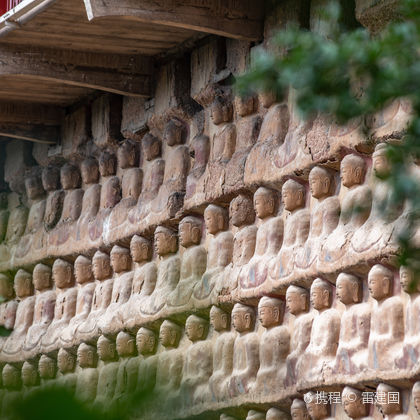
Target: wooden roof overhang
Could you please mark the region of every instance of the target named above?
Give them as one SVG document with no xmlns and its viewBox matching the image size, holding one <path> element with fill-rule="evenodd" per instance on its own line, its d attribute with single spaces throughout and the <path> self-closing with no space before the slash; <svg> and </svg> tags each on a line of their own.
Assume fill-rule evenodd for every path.
<svg viewBox="0 0 420 420">
<path fill-rule="evenodd" d="M 57 124 L 63 109 L 98 91 L 105 91 L 123 95 L 153 97 L 155 58 L 190 40 L 214 34 L 237 39 L 257 40 L 263 37 L 263 8 L 260 2 L 252 0 L 25 0 L 0 18 L 0 136 L 42 141 L 46 139 L 58 140 Z M 50 118 L 48 124 L 39 120 L 38 109 L 48 110 L 47 114 L 52 115 L 52 108 L 56 108 L 55 123 Z M 45 125 L 45 132 L 40 128 Z"/>
</svg>

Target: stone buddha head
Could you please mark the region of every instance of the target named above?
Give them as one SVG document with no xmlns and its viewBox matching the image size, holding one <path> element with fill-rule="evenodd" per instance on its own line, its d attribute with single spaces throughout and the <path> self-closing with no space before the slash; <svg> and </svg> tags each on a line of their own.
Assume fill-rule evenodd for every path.
<svg viewBox="0 0 420 420">
<path fill-rule="evenodd" d="M 264 187 L 259 187 L 254 195 L 254 204 L 255 212 L 258 218 L 262 220 L 266 218 L 274 215 L 276 211 L 276 195 L 275 191 L 269 189 Z"/>
<path fill-rule="evenodd" d="M 393 282 L 394 275 L 392 271 L 386 267 L 380 264 L 376 264 L 370 269 L 368 276 L 368 285 L 370 294 L 373 299 L 380 301 L 390 296 L 392 292 Z"/>
<path fill-rule="evenodd" d="M 210 322 L 214 329 L 214 330 L 218 332 L 227 331 L 230 329 L 230 315 L 226 312 L 220 308 L 214 305 L 211 307 L 210 314 Z"/>
<path fill-rule="evenodd" d="M 418 414 L 420 414 L 420 381 L 417 381 L 414 385 L 412 390 L 412 394 L 413 402 L 415 408 Z"/>
<path fill-rule="evenodd" d="M 295 180 L 289 179 L 283 184 L 282 191 L 282 201 L 286 210 L 292 212 L 297 209 L 301 208 L 305 206 L 305 187 L 301 184 Z"/>
<path fill-rule="evenodd" d="M 308 291 L 304 288 L 299 286 L 292 285 L 287 288 L 286 294 L 286 306 L 288 310 L 291 314 L 296 316 L 309 310 L 309 295 Z"/>
<path fill-rule="evenodd" d="M 116 245 L 112 249 L 110 254 L 111 260 L 111 265 L 114 272 L 117 273 L 128 271 L 131 269 L 131 265 L 132 263 L 129 249 Z"/>
<path fill-rule="evenodd" d="M 92 261 L 93 269 L 93 273 L 96 280 L 104 280 L 110 278 L 112 274 L 111 264 L 109 255 L 101 251 L 97 251 L 94 255 Z"/>
<path fill-rule="evenodd" d="M 62 289 L 70 287 L 74 285 L 73 266 L 68 262 L 61 259 L 57 259 L 54 263 L 52 269 L 53 277 L 56 287 Z"/>
<path fill-rule="evenodd" d="M 193 245 L 197 245 L 201 242 L 202 230 L 202 223 L 200 219 L 192 216 L 188 216 L 183 218 L 179 224 L 179 241 L 181 246 L 185 247 L 189 247 Z"/>
<path fill-rule="evenodd" d="M 76 259 L 74 264 L 74 268 L 76 280 L 78 284 L 84 284 L 90 282 L 94 280 L 92 268 L 92 261 L 88 258 L 80 254 Z"/>
<path fill-rule="evenodd" d="M 173 146 L 185 143 L 186 137 L 186 127 L 184 123 L 180 120 L 176 118 L 172 118 L 166 123 L 164 131 L 164 137 L 163 135 L 164 140 L 168 146 Z"/>
<path fill-rule="evenodd" d="M 177 252 L 178 244 L 176 232 L 170 229 L 163 226 L 158 226 L 155 231 L 154 236 L 154 243 L 156 252 L 159 256 L 163 256 Z"/>
<path fill-rule="evenodd" d="M 21 299 L 33 295 L 33 289 L 32 278 L 31 274 L 20 268 L 16 274 L 14 280 L 14 289 L 17 297 Z"/>
<path fill-rule="evenodd" d="M 211 105 L 211 117 L 213 124 L 218 125 L 229 122 L 233 119 L 233 108 L 231 100 L 228 95 L 217 94 L 215 97 Z"/>
<path fill-rule="evenodd" d="M 255 322 L 255 309 L 251 306 L 236 303 L 232 311 L 232 323 L 235 330 L 240 333 L 250 332 L 254 330 Z"/>
<path fill-rule="evenodd" d="M 230 216 L 232 224 L 237 227 L 253 224 L 255 219 L 254 205 L 252 199 L 244 194 L 240 194 L 235 198 L 231 201 L 229 209 Z"/>
<path fill-rule="evenodd" d="M 363 398 L 363 393 L 359 390 L 350 386 L 346 386 L 342 392 L 342 404 L 345 412 L 350 418 L 355 419 L 361 418 L 367 416 L 369 409 L 369 405 L 364 403 Z"/>
<path fill-rule="evenodd" d="M 117 159 L 115 155 L 107 151 L 103 151 L 100 156 L 99 161 L 99 171 L 101 176 L 103 177 L 107 177 L 115 175 L 116 171 Z"/>
<path fill-rule="evenodd" d="M 201 134 L 194 137 L 191 143 L 190 148 L 190 154 L 192 161 L 191 167 L 197 171 L 200 167 L 203 171 L 208 161 L 210 154 L 210 142 L 209 137 L 203 134 Z"/>
<path fill-rule="evenodd" d="M 143 327 L 138 330 L 136 337 L 136 343 L 137 349 L 139 354 L 144 355 L 142 356 L 153 354 L 155 353 L 156 349 L 157 342 L 156 335 L 153 330 Z"/>
<path fill-rule="evenodd" d="M 42 179 L 42 185 L 45 191 L 50 192 L 54 191 L 59 189 L 60 185 L 60 171 L 57 167 L 53 166 L 48 166 L 43 168 L 41 177 Z"/>
<path fill-rule="evenodd" d="M 266 420 L 284 420 L 289 419 L 289 416 L 285 413 L 277 408 L 273 407 L 269 409 L 266 414 Z"/>
<path fill-rule="evenodd" d="M 0 297 L 1 297 L 5 300 L 9 300 L 13 298 L 14 296 L 14 292 L 13 283 L 12 281 L 7 275 L 0 273 Z"/>
<path fill-rule="evenodd" d="M 74 372 L 76 365 L 76 356 L 73 352 L 68 349 L 61 348 L 58 352 L 57 359 L 57 363 L 59 371 L 63 374 Z"/>
<path fill-rule="evenodd" d="M 227 227 L 227 213 L 225 209 L 219 206 L 211 204 L 212 205 L 207 206 L 204 212 L 204 218 L 207 232 L 213 235 L 217 233 L 226 229 Z"/>
<path fill-rule="evenodd" d="M 161 156 L 161 147 L 162 146 L 161 142 L 159 138 L 154 136 L 150 133 L 147 133 L 143 138 L 141 143 L 142 147 L 143 156 L 147 161 L 151 161 Z"/>
<path fill-rule="evenodd" d="M 363 158 L 357 155 L 353 154 L 349 154 L 344 157 L 341 163 L 340 170 L 340 175 L 342 182 L 343 186 L 350 188 L 356 185 L 361 185 L 364 181 L 366 170 L 366 164 Z"/>
<path fill-rule="evenodd" d="M 91 157 L 89 157 L 82 161 L 80 168 L 82 180 L 85 185 L 96 184 L 98 183 L 99 179 L 99 166 L 98 162 L 95 158 Z"/>
<path fill-rule="evenodd" d="M 372 156 L 373 169 L 376 175 L 380 177 L 386 176 L 390 173 L 391 169 L 391 165 L 387 153 L 388 145 L 385 143 L 379 143 L 375 148 L 375 150 Z"/>
<path fill-rule="evenodd" d="M 385 416 L 402 413 L 401 399 L 401 395 L 398 389 L 393 386 L 384 383 L 380 383 L 376 390 L 377 400 L 376 405 L 381 414 L 385 417 Z"/>
<path fill-rule="evenodd" d="M 241 96 L 239 95 L 234 97 L 234 107 L 236 112 L 238 116 L 243 117 L 254 113 L 255 109 L 255 105 L 256 101 L 254 96 Z"/>
<path fill-rule="evenodd" d="M 133 167 L 137 164 L 138 157 L 137 144 L 132 141 L 127 139 L 122 142 L 118 148 L 117 154 L 118 164 L 121 169 L 125 169 Z"/>
<path fill-rule="evenodd" d="M 41 379 L 48 380 L 54 379 L 56 376 L 56 360 L 53 358 L 45 354 L 40 357 L 38 365 L 39 373 Z"/>
<path fill-rule="evenodd" d="M 81 180 L 80 173 L 77 167 L 71 164 L 66 164 L 60 169 L 60 174 L 61 184 L 64 190 L 69 190 L 76 189 L 80 187 L 80 182 Z"/>
<path fill-rule="evenodd" d="M 97 345 L 97 351 L 99 359 L 106 362 L 116 360 L 117 356 L 116 347 L 115 341 L 103 335 L 102 335 L 98 338 Z"/>
<path fill-rule="evenodd" d="M 78 365 L 82 368 L 95 368 L 97 363 L 97 355 L 96 348 L 93 346 L 86 343 L 81 343 L 78 348 L 77 353 L 77 359 Z"/>
<path fill-rule="evenodd" d="M 291 408 L 291 416 L 293 420 L 310 420 L 309 413 L 308 413 L 306 405 L 304 401 L 298 398 L 295 398 L 292 403 Z"/>
<path fill-rule="evenodd" d="M 36 290 L 41 291 L 49 289 L 52 287 L 52 271 L 50 267 L 44 264 L 39 263 L 35 267 L 33 273 L 33 283 Z"/>
<path fill-rule="evenodd" d="M 265 420 L 266 418 L 266 416 L 264 412 L 262 412 L 254 410 L 250 410 L 247 415 L 246 420 Z"/>
<path fill-rule="evenodd" d="M 330 416 L 330 404 L 319 404 L 317 400 L 316 393 L 311 391 L 307 393 L 306 392 L 305 397 L 306 405 L 309 416 L 312 420 L 321 420 L 326 418 Z"/>
<path fill-rule="evenodd" d="M 310 296 L 311 303 L 314 309 L 318 310 L 318 311 L 326 309 L 331 307 L 332 301 L 332 287 L 330 283 L 317 277 L 313 282 L 311 287 Z"/>
<path fill-rule="evenodd" d="M 162 324 L 160 328 L 159 339 L 160 343 L 166 348 L 174 348 L 178 347 L 179 341 L 181 337 L 182 332 L 182 328 L 177 324 L 169 320 L 165 320 Z"/>
<path fill-rule="evenodd" d="M 131 240 L 130 245 L 130 251 L 133 262 L 139 263 L 151 260 L 153 252 L 152 244 L 151 241 L 144 237 L 138 235 L 134 235 Z"/>
<path fill-rule="evenodd" d="M 15 390 L 17 390 L 21 388 L 21 373 L 20 369 L 10 364 L 6 364 L 3 368 L 2 373 L 2 377 L 3 387 L 10 391 Z"/>
<path fill-rule="evenodd" d="M 131 334 L 127 332 L 122 331 L 118 333 L 116 340 L 116 347 L 119 357 L 130 357 L 135 355 L 136 353 L 136 339 Z"/>
<path fill-rule="evenodd" d="M 259 302 L 258 307 L 258 317 L 261 324 L 264 328 L 268 329 L 272 327 L 280 325 L 283 321 L 284 309 L 284 302 L 280 299 L 268 297 L 262 297 Z"/>
<path fill-rule="evenodd" d="M 259 102 L 261 103 L 264 108 L 268 108 L 276 102 L 277 100 L 275 92 L 261 92 L 258 96 Z"/>
<path fill-rule="evenodd" d="M 330 195 L 331 195 L 332 177 L 330 173 L 326 168 L 316 166 L 309 172 L 309 183 L 311 194 L 314 198 L 318 199 L 322 199 Z"/>
<path fill-rule="evenodd" d="M 38 385 L 39 383 L 39 379 L 38 370 L 35 362 L 31 362 L 25 361 L 23 364 L 21 373 L 22 381 L 23 385 L 27 387 L 33 387 Z"/>
<path fill-rule="evenodd" d="M 409 294 L 418 293 L 420 292 L 420 282 L 415 282 L 414 276 L 414 272 L 410 267 L 406 266 L 401 266 L 399 271 L 400 283 L 400 284 L 403 291 Z"/>
<path fill-rule="evenodd" d="M 191 315 L 187 318 L 185 328 L 186 334 L 189 340 L 194 343 L 198 341 L 203 340 L 207 337 L 208 327 L 208 321 L 202 318 L 195 315 Z"/>
<path fill-rule="evenodd" d="M 38 173 L 35 171 L 34 172 L 28 175 L 25 179 L 25 186 L 27 197 L 31 200 L 35 200 L 41 197 L 45 194 L 45 191 L 43 187 L 41 178 Z"/>
<path fill-rule="evenodd" d="M 351 274 L 345 273 L 340 273 L 337 278 L 336 283 L 336 296 L 344 305 L 348 305 L 357 303 L 361 302 L 362 298 L 362 284 L 361 280 L 357 277 Z"/>
<path fill-rule="evenodd" d="M 129 168 L 124 173 L 122 177 L 122 188 L 121 186 L 122 194 L 122 198 L 129 198 L 137 200 L 141 192 L 142 186 L 142 171 L 138 168 Z"/>
</svg>

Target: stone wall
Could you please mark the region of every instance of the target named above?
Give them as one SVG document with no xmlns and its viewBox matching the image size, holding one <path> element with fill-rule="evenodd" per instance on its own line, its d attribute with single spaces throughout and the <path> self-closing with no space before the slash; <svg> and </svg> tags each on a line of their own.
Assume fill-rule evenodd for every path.
<svg viewBox="0 0 420 420">
<path fill-rule="evenodd" d="M 157 398 L 148 407 L 148 416 L 157 418 L 266 419 L 383 418 L 416 418 L 420 395 L 419 291 L 409 288 L 413 275 L 407 267 L 397 268 L 398 234 L 404 228 L 410 208 L 395 208 L 387 185 L 375 176 L 388 166 L 384 145 L 401 138 L 410 118 L 410 105 L 402 99 L 369 119 L 353 121 L 343 128 L 323 116 L 303 122 L 293 106 L 293 92 L 283 99 L 267 94 L 245 98 L 236 97 L 232 85 L 235 77 L 246 69 L 252 47 L 249 43 L 211 38 L 182 57 L 160 65 L 155 97 L 150 100 L 104 96 L 68 112 L 63 125 L 62 145 L 52 147 L 12 142 L 6 147 L 5 178 L 11 190 L 0 197 L 0 283 L 5 301 L 0 304 L 1 324 L 14 331 L 1 341 L 3 415 L 11 401 L 42 386 L 64 384 L 82 400 L 103 407 L 126 405 L 130 394 L 151 386 Z M 309 21 L 301 10 L 307 2 L 299 2 L 281 9 L 267 21 L 267 35 L 275 23 L 284 26 L 293 21 Z"/>
</svg>

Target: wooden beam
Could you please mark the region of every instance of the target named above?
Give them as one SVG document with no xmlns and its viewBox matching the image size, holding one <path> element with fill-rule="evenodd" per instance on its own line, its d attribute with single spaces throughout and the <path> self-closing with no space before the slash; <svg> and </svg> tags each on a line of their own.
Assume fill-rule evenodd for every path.
<svg viewBox="0 0 420 420">
<path fill-rule="evenodd" d="M 150 96 L 152 92 L 152 83 L 153 63 L 150 57 L 95 53 L 22 46 L 17 46 L 5 44 L 0 44 L 0 82 L 2 76 L 29 76 L 38 80 L 42 85 L 42 80 L 53 81 L 64 84 L 100 90 L 128 96 Z"/>
<path fill-rule="evenodd" d="M 41 143 L 54 144 L 60 141 L 60 127 L 64 114 L 64 110 L 58 107 L 48 106 L 36 104 L 19 104 L 0 102 L 0 136 L 4 139 L 17 139 Z"/>
<path fill-rule="evenodd" d="M 253 41 L 262 39 L 263 31 L 264 1 L 248 0 L 189 0 L 185 1 L 167 0 L 84 0 L 89 20 L 106 17 L 117 16 L 130 18 L 139 21 L 160 24 L 168 26 L 181 28 L 233 38 Z"/>
</svg>

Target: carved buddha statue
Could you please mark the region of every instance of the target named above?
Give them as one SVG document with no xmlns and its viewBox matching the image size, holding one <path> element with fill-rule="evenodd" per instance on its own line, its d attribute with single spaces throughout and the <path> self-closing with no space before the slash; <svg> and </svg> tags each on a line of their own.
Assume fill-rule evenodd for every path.
<svg viewBox="0 0 420 420">
<path fill-rule="evenodd" d="M 192 343 L 186 350 L 183 368 L 181 384 L 181 397 L 185 407 L 202 403 L 209 399 L 209 379 L 212 373 L 212 349 L 211 342 L 206 340 L 208 329 L 208 321 L 195 315 L 191 315 L 186 319 L 185 331 L 188 338 Z"/>
<path fill-rule="evenodd" d="M 246 420 L 265 420 L 266 418 L 266 417 L 265 413 L 260 411 L 254 410 L 250 410 L 247 415 Z"/>
<path fill-rule="evenodd" d="M 308 237 L 310 221 L 309 212 L 305 205 L 305 186 L 294 180 L 290 179 L 283 184 L 282 191 L 282 200 L 284 205 L 284 209 L 288 216 L 285 222 L 284 229 L 283 244 L 276 259 L 274 260 L 269 274 L 275 283 L 284 280 L 293 275 L 293 271 L 295 263 L 295 251 L 304 244 Z"/>
<path fill-rule="evenodd" d="M 10 212 L 8 219 L 6 234 L 5 238 L 5 242 L 9 244 L 18 242 L 18 241 L 22 236 L 24 234 L 28 218 L 28 208 L 21 203 L 13 208 Z"/>
<path fill-rule="evenodd" d="M 259 368 L 253 392 L 259 395 L 265 395 L 273 393 L 277 390 L 283 389 L 283 385 L 287 375 L 286 360 L 290 347 L 290 335 L 286 326 L 281 325 L 283 321 L 284 309 L 284 303 L 281 299 L 266 297 L 260 299 L 258 307 L 258 316 L 261 324 L 264 330 L 260 340 L 259 353 Z"/>
<path fill-rule="evenodd" d="M 340 316 L 337 310 L 331 307 L 332 303 L 333 295 L 332 285 L 327 281 L 317 278 L 312 283 L 310 294 L 310 298 L 313 308 L 319 312 L 314 318 L 311 332 L 309 345 L 306 347 L 304 355 L 301 356 L 297 367 L 298 376 L 304 380 L 310 380 L 315 377 L 316 378 L 325 373 L 335 358 L 339 341 L 340 327 Z"/>
<path fill-rule="evenodd" d="M 64 190 L 60 189 L 60 170 L 54 166 L 46 166 L 42 172 L 42 184 L 44 189 L 48 195 L 46 201 L 44 220 L 44 226 L 46 231 L 49 231 L 54 228 L 60 219 L 63 207 L 64 195 L 65 195 Z"/>
<path fill-rule="evenodd" d="M 292 403 L 291 407 L 290 412 L 292 419 L 301 420 L 310 420 L 310 418 L 306 405 L 304 401 L 298 398 L 295 398 Z"/>
<path fill-rule="evenodd" d="M 11 418 L 16 411 L 15 406 L 20 402 L 22 397 L 21 390 L 22 383 L 21 380 L 21 369 L 11 364 L 7 364 L 3 367 L 2 374 L 2 379 L 3 387 L 5 390 L 4 396 L 2 401 L 1 414 L 2 418 Z"/>
<path fill-rule="evenodd" d="M 267 411 L 266 416 L 266 420 L 287 420 L 289 419 L 289 415 L 282 411 L 277 408 L 273 407 L 272 407 Z"/>
<path fill-rule="evenodd" d="M 144 318 L 140 309 L 145 301 L 146 305 L 150 297 L 153 292 L 156 285 L 157 273 L 157 268 L 155 262 L 151 261 L 153 252 L 152 246 L 152 242 L 145 237 L 134 235 L 131 240 L 130 245 L 130 251 L 132 259 L 134 262 L 134 270 L 131 294 L 127 302 L 120 307 L 119 311 L 121 315 L 123 325 L 127 328 L 131 330 L 142 324 Z"/>
<path fill-rule="evenodd" d="M 309 293 L 305 288 L 298 286 L 290 285 L 286 292 L 286 307 L 290 314 L 294 316 L 290 347 L 290 353 L 287 357 L 287 372 L 286 385 L 290 386 L 296 383 L 297 376 L 296 367 L 310 342 L 311 330 L 312 329 L 313 317 L 312 313 L 308 313 L 309 309 Z"/>
<path fill-rule="evenodd" d="M 88 258 L 80 254 L 76 259 L 74 264 L 74 268 L 77 285 L 77 299 L 75 316 L 70 321 L 67 327 L 64 328 L 61 334 L 61 343 L 66 347 L 75 344 L 74 342 L 76 331 L 81 324 L 85 321 L 91 312 L 93 296 L 96 286 L 94 279 L 92 268 L 92 261 Z"/>
<path fill-rule="evenodd" d="M 51 356 L 44 354 L 42 354 L 39 360 L 38 366 L 39 374 L 41 381 L 41 386 L 45 388 L 45 387 L 52 388 L 54 385 L 57 372 L 57 364 L 55 359 Z"/>
<path fill-rule="evenodd" d="M 420 353 L 420 342 L 419 338 L 420 328 L 418 321 L 420 314 L 420 283 L 415 278 L 415 273 L 409 266 L 401 266 L 399 273 L 401 288 L 404 293 L 408 295 L 408 300 L 406 304 L 404 342 L 402 348 L 402 353 L 396 363 L 399 368 L 408 369 L 412 368 L 418 361 Z"/>
<path fill-rule="evenodd" d="M 116 175 L 117 160 L 116 156 L 113 154 L 105 150 L 101 154 L 99 158 L 99 171 L 102 178 L 105 178 Z"/>
<path fill-rule="evenodd" d="M 207 267 L 199 282 L 194 287 L 194 307 L 205 307 L 215 300 L 224 283 L 223 278 L 225 267 L 232 261 L 233 241 L 233 237 L 228 228 L 227 212 L 222 207 L 210 204 L 205 210 L 204 215 L 204 219 L 208 236 L 207 255 Z"/>
<path fill-rule="evenodd" d="M 368 218 L 359 228 L 354 234 L 351 241 L 352 249 L 358 253 L 365 252 L 373 248 L 381 249 L 386 246 L 392 238 L 395 243 L 397 235 L 391 235 L 395 229 L 395 222 L 402 213 L 403 207 L 396 202 L 387 180 L 383 178 L 390 174 L 391 166 L 387 154 L 387 143 L 379 143 L 376 147 L 372 157 L 374 184 L 373 188 L 372 207 Z"/>
<path fill-rule="evenodd" d="M 88 404 L 89 403 L 93 403 L 96 397 L 99 373 L 97 367 L 97 355 L 96 348 L 93 346 L 82 342 L 77 349 L 77 361 L 80 368 L 81 368 L 77 376 L 76 390 L 75 397 L 82 403 Z"/>
<path fill-rule="evenodd" d="M 76 311 L 77 293 L 77 288 L 74 284 L 73 266 L 68 262 L 60 259 L 56 259 L 52 267 L 53 278 L 56 288 L 56 299 L 54 313 L 54 317 L 46 332 L 42 338 L 41 345 L 42 352 L 48 353 L 58 348 L 59 340 L 62 332 L 68 325 L 70 321 L 74 316 Z"/>
<path fill-rule="evenodd" d="M 33 296 L 33 291 L 32 278 L 31 274 L 21 269 L 16 274 L 14 280 L 14 287 L 18 303 L 13 331 L 7 339 L 3 347 L 2 354 L 2 359 L 9 361 L 19 361 L 23 359 L 22 348 L 23 347 L 27 332 L 33 321 L 34 312 L 35 296 Z"/>
<path fill-rule="evenodd" d="M 179 224 L 179 243 L 184 249 L 181 260 L 180 277 L 179 281 L 176 287 L 168 297 L 167 301 L 167 305 L 173 307 L 181 307 L 191 302 L 191 297 L 195 288 L 200 282 L 206 270 L 207 260 L 207 252 L 203 245 L 201 245 L 202 233 L 202 220 L 197 217 L 192 216 L 188 216 L 183 218 Z"/>
<path fill-rule="evenodd" d="M 40 376 L 39 378 L 37 363 L 34 361 L 28 362 L 30 361 L 25 361 L 22 366 L 21 375 L 22 382 L 23 386 L 22 392 L 25 399 L 26 398 L 35 392 L 40 383 Z"/>
<path fill-rule="evenodd" d="M 14 299 L 15 295 L 13 287 L 13 281 L 6 275 L 0 273 L 0 297 L 4 300 L 0 305 L 0 326 L 1 326 L 8 330 L 12 330 L 14 327 L 16 317 L 16 313 L 18 306 L 18 300 Z M 7 339 L 7 337 L 0 337 L 0 352 Z"/>
<path fill-rule="evenodd" d="M 319 264 L 333 263 L 341 259 L 347 249 L 347 244 L 356 230 L 363 225 L 368 218 L 370 213 L 372 201 L 372 194 L 370 188 L 363 184 L 365 179 L 366 169 L 366 163 L 362 157 L 354 154 L 349 154 L 341 161 L 341 178 L 342 186 L 346 188 L 346 192 L 341 202 L 341 211 L 338 225 L 336 229 L 329 235 L 324 244 Z"/>
<path fill-rule="evenodd" d="M 57 385 L 61 386 L 66 389 L 72 394 L 74 394 L 76 389 L 77 379 L 77 374 L 75 373 L 76 363 L 76 354 L 74 354 L 72 350 L 68 349 L 61 348 L 58 352 L 57 359 L 57 364 L 59 375 L 57 378 Z"/>
<path fill-rule="evenodd" d="M 230 216 L 232 225 L 237 229 L 234 235 L 233 244 L 232 264 L 230 264 L 226 270 L 225 277 L 226 288 L 233 290 L 237 288 L 242 270 L 251 259 L 255 252 L 257 228 L 253 223 L 255 219 L 255 213 L 252 200 L 248 197 L 244 195 L 239 195 L 230 203 Z"/>
<path fill-rule="evenodd" d="M 304 398 L 306 403 L 307 411 L 311 420 L 333 420 L 333 417 L 330 417 L 331 409 L 331 404 L 328 402 L 327 404 L 321 403 L 317 400 L 317 396 L 315 392 L 311 391 L 306 393 Z"/>
<path fill-rule="evenodd" d="M 345 305 L 346 309 L 341 316 L 341 321 L 339 343 L 337 351 L 335 371 L 344 374 L 356 374 L 363 371 L 367 368 L 367 352 L 370 329 L 371 310 L 368 304 L 361 303 L 363 294 L 362 285 L 361 281 L 355 276 L 347 273 L 340 273 L 336 281 L 336 294 L 338 299 Z"/>
<path fill-rule="evenodd" d="M 212 401 L 221 401 L 228 398 L 228 380 L 232 374 L 233 362 L 233 347 L 235 338 L 234 334 L 230 331 L 230 314 L 229 314 L 217 306 L 212 306 L 210 313 L 210 322 L 214 330 L 218 334 L 216 339 L 213 343 L 213 371 L 209 380 L 209 384 Z"/>
<path fill-rule="evenodd" d="M 119 146 L 117 152 L 117 156 L 118 164 L 119 168 L 123 170 L 135 167 L 138 163 L 138 152 L 136 143 L 131 140 L 125 139 Z"/>
<path fill-rule="evenodd" d="M 26 223 L 25 235 L 34 235 L 37 231 L 43 227 L 43 222 L 45 211 L 46 202 L 44 198 L 45 194 L 45 191 L 42 184 L 41 176 L 36 171 L 35 170 L 25 178 L 25 187 L 28 200 L 30 204 L 30 207 L 27 224 Z"/>
<path fill-rule="evenodd" d="M 341 400 L 344 410 L 348 417 L 353 420 L 357 420 L 361 419 L 366 420 L 373 419 L 372 417 L 368 417 L 369 411 L 370 406 L 364 402 L 363 395 L 362 391 L 358 389 L 348 386 L 343 389 Z"/>
<path fill-rule="evenodd" d="M 127 302 L 130 296 L 132 288 L 133 274 L 131 270 L 132 262 L 129 249 L 115 245 L 111 251 L 111 265 L 114 273 L 113 280 L 113 285 L 111 301 L 105 312 L 98 320 L 98 327 L 103 334 L 111 334 L 115 333 L 123 328 L 122 316 L 119 310 L 121 306 Z"/>
<path fill-rule="evenodd" d="M 56 292 L 52 288 L 52 271 L 50 267 L 43 264 L 39 264 L 35 266 L 33 273 L 33 282 L 35 289 L 35 300 L 33 322 L 27 333 L 25 343 L 23 347 L 24 353 L 27 359 L 36 355 L 42 338 L 46 332 L 54 317 L 54 311 L 56 300 Z"/>
<path fill-rule="evenodd" d="M 256 237 L 256 244 L 254 254 L 248 263 L 242 270 L 240 276 L 240 285 L 241 289 L 255 288 L 261 285 L 266 281 L 268 273 L 268 268 L 277 255 L 281 247 L 283 239 L 283 220 L 279 217 L 275 217 L 277 206 L 277 197 L 275 191 L 269 189 L 261 186 L 254 194 L 254 206 L 258 221 L 258 229 Z"/>
<path fill-rule="evenodd" d="M 259 359 L 259 339 L 257 334 L 254 330 L 255 326 L 255 310 L 253 307 L 237 303 L 232 310 L 232 314 L 233 326 L 237 333 L 234 344 L 233 355 L 233 364 L 232 375 L 229 382 L 229 392 L 231 396 L 235 396 L 248 393 L 255 383 L 256 378 L 260 364 Z"/>
<path fill-rule="evenodd" d="M 97 323 L 99 318 L 104 314 L 111 301 L 113 286 L 113 280 L 110 259 L 109 255 L 98 250 L 94 255 L 92 261 L 94 277 L 96 281 L 90 312 L 85 320 L 77 327 L 75 340 L 76 339 L 76 344 L 82 340 L 89 342 L 100 336 Z"/>
<path fill-rule="evenodd" d="M 402 401 L 400 391 L 395 387 L 385 383 L 381 383 L 377 386 L 376 393 L 377 397 L 376 405 L 379 411 L 382 415 L 385 420 L 410 420 L 412 417 L 408 415 L 404 415 L 403 412 Z M 391 393 L 395 396 L 390 398 L 390 394 Z M 398 398 L 395 398 L 397 395 L 398 394 Z"/>
<path fill-rule="evenodd" d="M 395 356 L 400 353 L 404 339 L 404 319 L 402 299 L 398 296 L 392 296 L 394 275 L 392 271 L 380 264 L 376 264 L 370 269 L 368 277 L 368 284 L 370 295 L 376 302 L 372 309 L 371 324 L 368 346 L 369 352 L 369 367 L 373 369 L 387 370 L 391 369 L 395 364 Z"/>
<path fill-rule="evenodd" d="M 101 335 L 98 340 L 97 345 L 97 351 L 100 362 L 98 364 L 98 381 L 96 393 L 96 397 L 93 405 L 105 413 L 111 408 L 113 401 L 117 380 L 117 373 L 119 367 L 115 341 L 110 338 Z"/>
<path fill-rule="evenodd" d="M 415 408 L 418 414 L 420 414 L 420 381 L 418 381 L 413 385 L 412 392 L 412 396 L 414 408 Z"/>
<path fill-rule="evenodd" d="M 186 188 L 185 203 L 197 201 L 198 202 L 202 202 L 205 195 L 205 173 L 210 155 L 210 141 L 209 137 L 203 134 L 198 134 L 191 142 L 190 148 L 191 164 L 191 168 L 186 181 Z"/>
<path fill-rule="evenodd" d="M 158 358 L 156 376 L 156 390 L 162 395 L 168 396 L 166 399 L 169 405 L 171 401 L 176 399 L 182 377 L 183 365 L 183 355 L 182 351 L 177 349 L 182 332 L 181 327 L 173 322 L 165 319 L 160 328 L 159 340 L 164 349 L 164 351 L 159 354 Z"/>
<path fill-rule="evenodd" d="M 176 232 L 168 228 L 162 226 L 158 226 L 155 231 L 154 238 L 154 243 L 156 252 L 159 258 L 157 279 L 155 288 L 149 299 L 143 303 L 141 310 L 145 315 L 152 315 L 156 314 L 165 306 L 167 298 L 176 287 L 180 277 L 180 256 L 176 254 L 178 247 L 177 237 Z"/>
<path fill-rule="evenodd" d="M 311 210 L 309 235 L 303 246 L 297 251 L 296 260 L 296 266 L 301 269 L 306 270 L 311 267 L 316 271 L 316 261 L 321 251 L 321 247 L 326 239 L 338 225 L 340 213 L 340 205 L 338 197 L 333 195 L 333 180 L 332 175 L 326 168 L 315 166 L 309 174 L 309 183 L 311 194 L 314 200 L 313 206 Z"/>
</svg>

